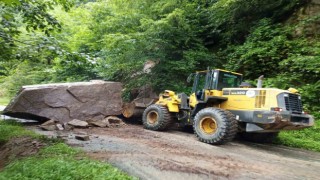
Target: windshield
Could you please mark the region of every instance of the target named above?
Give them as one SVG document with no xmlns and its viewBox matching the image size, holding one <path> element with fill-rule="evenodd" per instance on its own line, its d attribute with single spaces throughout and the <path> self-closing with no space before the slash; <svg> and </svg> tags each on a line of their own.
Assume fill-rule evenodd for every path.
<svg viewBox="0 0 320 180">
<path fill-rule="evenodd" d="M 218 82 L 217 86 L 217 90 L 223 90 L 221 89 L 226 88 L 239 87 L 242 79 L 242 76 L 240 75 L 227 72 L 219 71 Z"/>
</svg>

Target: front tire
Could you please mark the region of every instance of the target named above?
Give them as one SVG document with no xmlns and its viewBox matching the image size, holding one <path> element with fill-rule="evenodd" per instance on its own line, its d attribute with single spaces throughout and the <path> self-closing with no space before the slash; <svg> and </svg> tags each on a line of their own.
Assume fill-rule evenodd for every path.
<svg viewBox="0 0 320 180">
<path fill-rule="evenodd" d="M 211 144 L 223 144 L 233 140 L 233 139 L 237 133 L 238 125 L 237 121 L 234 115 L 230 112 L 225 110 L 214 108 L 205 108 L 198 112 L 195 117 L 193 126 L 195 134 L 200 141 Z"/>
<path fill-rule="evenodd" d="M 145 110 L 143 114 L 143 124 L 145 129 L 147 129 L 157 131 L 162 131 L 168 129 L 173 122 L 173 119 L 170 113 L 166 107 L 157 104 L 153 104 L 153 105 L 148 106 Z"/>
</svg>

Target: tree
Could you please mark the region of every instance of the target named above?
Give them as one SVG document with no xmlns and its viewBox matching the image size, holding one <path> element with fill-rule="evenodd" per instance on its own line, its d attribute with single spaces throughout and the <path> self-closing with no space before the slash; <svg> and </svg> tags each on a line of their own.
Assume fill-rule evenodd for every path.
<svg viewBox="0 0 320 180">
<path fill-rule="evenodd" d="M 1 0 L 0 3 L 0 42 L 0 61 L 7 60 L 11 59 L 16 46 L 16 38 L 21 32 L 21 28 L 25 28 L 29 32 L 38 30 L 44 32 L 47 36 L 55 30 L 61 29 L 61 24 L 48 12 L 56 6 L 61 5 L 65 10 L 69 10 L 72 5 L 71 1 L 67 0 L 49 0 L 51 1 L 41 0 L 36 1 L 30 0 Z"/>
</svg>

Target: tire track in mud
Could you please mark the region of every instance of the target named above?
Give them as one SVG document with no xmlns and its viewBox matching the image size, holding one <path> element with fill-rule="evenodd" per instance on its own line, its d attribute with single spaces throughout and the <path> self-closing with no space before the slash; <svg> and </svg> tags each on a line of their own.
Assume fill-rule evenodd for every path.
<svg viewBox="0 0 320 180">
<path fill-rule="evenodd" d="M 111 135 L 121 139 L 125 139 L 129 142 L 128 146 L 142 145 L 144 146 L 143 150 L 146 154 L 142 155 L 147 157 L 148 161 L 145 161 L 146 157 L 141 157 L 141 154 L 137 159 L 144 166 L 152 166 L 161 171 L 172 171 L 187 174 L 201 174 L 207 177 L 234 178 L 240 172 L 250 169 L 250 175 L 251 173 L 253 178 L 255 174 L 261 174 L 266 172 L 266 169 L 258 166 L 248 164 L 235 159 L 228 155 L 217 155 L 213 152 L 201 151 L 201 146 L 209 146 L 209 150 L 212 146 L 199 142 L 192 137 L 186 137 L 187 139 L 183 136 L 172 134 L 172 132 L 155 132 L 133 127 L 135 128 L 126 128 L 125 131 L 121 130 L 117 133 L 112 132 L 113 130 L 106 132 L 94 132 L 98 134 Z M 108 152 L 105 154 L 111 153 L 115 153 L 113 152 Z M 182 140 L 188 140 L 185 142 Z"/>
</svg>

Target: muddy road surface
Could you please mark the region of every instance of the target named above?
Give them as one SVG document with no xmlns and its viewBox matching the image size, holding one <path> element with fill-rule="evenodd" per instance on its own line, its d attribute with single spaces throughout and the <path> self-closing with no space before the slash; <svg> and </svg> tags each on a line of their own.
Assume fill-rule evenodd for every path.
<svg viewBox="0 0 320 180">
<path fill-rule="evenodd" d="M 92 158 L 102 161 L 108 162 L 129 173 L 142 179 L 162 180 L 181 179 L 185 180 L 208 179 L 300 179 L 320 179 L 320 153 L 272 145 L 266 145 L 235 141 L 222 146 L 215 146 L 199 142 L 191 132 L 174 131 L 160 132 L 151 131 L 143 129 L 141 125 L 126 125 L 118 128 L 102 128 L 76 129 L 67 132 L 45 131 L 40 130 L 33 126 L 32 129 L 40 133 L 50 136 L 55 136 L 64 137 L 70 145 L 79 147 L 85 151 Z M 90 141 L 81 141 L 74 138 L 75 134 L 86 134 L 90 135 Z"/>
</svg>

